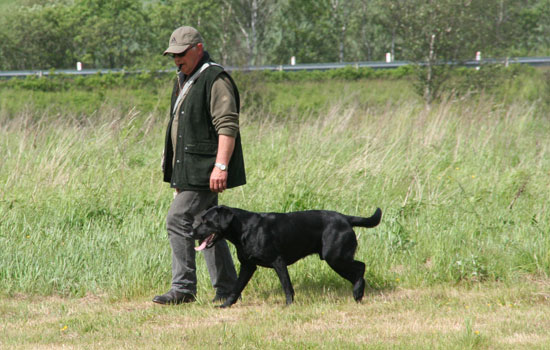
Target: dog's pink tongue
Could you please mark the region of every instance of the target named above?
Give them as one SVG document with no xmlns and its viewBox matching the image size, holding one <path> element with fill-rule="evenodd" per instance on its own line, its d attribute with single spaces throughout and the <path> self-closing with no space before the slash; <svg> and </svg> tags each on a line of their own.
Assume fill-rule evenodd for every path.
<svg viewBox="0 0 550 350">
<path fill-rule="evenodd" d="M 200 245 L 194 248 L 197 251 L 201 251 L 205 249 L 208 243 L 207 240 L 204 240 Z"/>
<path fill-rule="evenodd" d="M 207 246 L 213 239 L 214 238 L 214 234 L 212 234 L 206 238 L 199 246 L 194 248 L 196 251 L 200 251 L 204 250 Z"/>
</svg>

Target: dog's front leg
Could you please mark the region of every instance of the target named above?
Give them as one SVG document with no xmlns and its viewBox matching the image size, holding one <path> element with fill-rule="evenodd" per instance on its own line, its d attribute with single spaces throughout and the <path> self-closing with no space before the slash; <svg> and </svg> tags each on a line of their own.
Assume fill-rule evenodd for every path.
<svg viewBox="0 0 550 350">
<path fill-rule="evenodd" d="M 251 278 L 257 268 L 257 266 L 253 264 L 244 262 L 246 263 L 241 262 L 241 266 L 238 278 L 234 285 L 231 293 L 224 303 L 218 307 L 222 308 L 226 308 L 231 306 L 237 301 L 243 290 Z"/>
<path fill-rule="evenodd" d="M 293 303 L 294 296 L 294 292 L 293 288 L 288 272 L 287 266 L 283 259 L 279 255 L 275 260 L 272 265 L 276 272 L 282 285 L 284 291 L 286 296 L 286 304 L 289 305 Z"/>
</svg>

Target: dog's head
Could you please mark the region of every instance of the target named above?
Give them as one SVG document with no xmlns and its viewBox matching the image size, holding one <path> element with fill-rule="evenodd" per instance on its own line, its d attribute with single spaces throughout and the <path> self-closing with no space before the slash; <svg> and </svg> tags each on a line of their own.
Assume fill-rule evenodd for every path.
<svg viewBox="0 0 550 350">
<path fill-rule="evenodd" d="M 193 237 L 199 240 L 199 246 L 194 249 L 198 251 L 206 248 L 210 248 L 220 239 L 225 237 L 228 228 L 233 218 L 233 214 L 229 208 L 224 206 L 215 206 L 206 211 L 196 219 L 193 228 Z"/>
</svg>

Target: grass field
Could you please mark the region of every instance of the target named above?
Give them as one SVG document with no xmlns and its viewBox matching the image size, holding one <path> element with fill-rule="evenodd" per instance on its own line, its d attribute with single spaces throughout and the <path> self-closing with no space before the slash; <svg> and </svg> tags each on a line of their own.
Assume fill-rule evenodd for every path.
<svg viewBox="0 0 550 350">
<path fill-rule="evenodd" d="M 112 302 L 105 297 L 89 296 L 82 298 L 38 297 L 17 296 L 0 300 L 0 311 L 3 315 L 0 339 L 3 349 L 269 349 L 526 349 L 548 349 L 549 343 L 550 312 L 548 282 L 530 281 L 517 286 L 489 283 L 467 287 L 445 286 L 410 289 L 397 288 L 386 292 L 374 292 L 368 295 L 362 304 L 358 305 L 340 291 L 319 289 L 310 293 L 298 289 L 297 303 L 285 308 L 279 287 L 269 291 L 273 296 L 258 298 L 251 293 L 229 310 L 216 309 L 206 299 L 190 306 L 160 307 L 143 298 Z"/>
<path fill-rule="evenodd" d="M 275 272 L 260 268 L 243 294 L 243 300 L 230 310 L 216 310 L 209 301 L 213 295 L 203 259 L 198 258 L 199 304 L 162 308 L 149 302 L 153 295 L 166 291 L 170 280 L 170 251 L 163 224 L 173 193 L 161 182 L 160 161 L 166 117 L 167 94 L 116 90 L 97 95 L 93 92 L 75 94 L 83 102 L 70 104 L 71 92 L 43 93 L 0 89 L 0 312 L 3 316 L 0 335 L 1 349 L 70 348 L 151 348 L 400 349 L 543 349 L 550 346 L 549 288 L 550 256 L 550 221 L 548 217 L 550 190 L 550 122 L 542 107 L 544 101 L 517 101 L 502 103 L 487 96 L 444 100 L 428 109 L 411 94 L 406 82 L 288 83 L 263 87 L 260 103 L 257 94 L 245 95 L 241 127 L 249 184 L 222 194 L 221 203 L 256 211 L 287 211 L 317 208 L 367 216 L 380 206 L 384 213 L 381 225 L 373 229 L 357 229 L 359 244 L 357 258 L 365 262 L 369 290 L 362 304 L 353 303 L 350 286 L 315 256 L 301 261 L 289 268 L 296 291 L 296 304 L 287 308 Z"/>
</svg>

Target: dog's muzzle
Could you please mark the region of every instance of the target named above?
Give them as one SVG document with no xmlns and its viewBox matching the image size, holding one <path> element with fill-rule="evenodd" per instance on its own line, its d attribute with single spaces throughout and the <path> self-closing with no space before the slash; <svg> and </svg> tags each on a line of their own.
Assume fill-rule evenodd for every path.
<svg viewBox="0 0 550 350">
<path fill-rule="evenodd" d="M 214 244 L 215 243 L 216 233 L 212 233 L 212 234 L 205 238 L 200 244 L 200 245 L 194 248 L 197 251 L 201 251 L 205 249 L 211 248 Z"/>
</svg>

